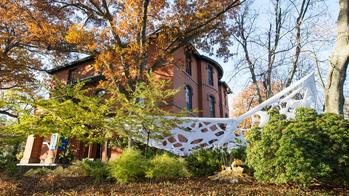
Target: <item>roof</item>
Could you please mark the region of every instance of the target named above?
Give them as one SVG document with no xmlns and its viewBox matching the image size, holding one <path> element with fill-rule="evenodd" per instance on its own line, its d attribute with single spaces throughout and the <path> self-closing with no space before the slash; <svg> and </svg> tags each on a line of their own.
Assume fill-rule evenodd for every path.
<svg viewBox="0 0 349 196">
<path fill-rule="evenodd" d="M 52 74 L 53 74 L 59 71 L 73 67 L 82 63 L 88 62 L 93 60 L 95 58 L 92 56 L 88 56 L 83 58 L 82 58 L 78 60 L 74 61 L 71 62 L 55 68 L 48 70 L 47 73 Z"/>
<path fill-rule="evenodd" d="M 87 56 L 87 57 L 74 61 L 71 62 L 55 68 L 48 70 L 47 73 L 52 74 L 62 70 L 71 68 L 82 63 L 88 62 L 94 60 L 94 56 Z M 199 54 L 196 50 L 193 52 L 194 56 L 195 56 L 200 59 L 208 62 L 214 66 L 218 71 L 218 75 L 219 81 L 223 76 L 223 69 L 219 63 L 212 59 L 204 55 Z"/>
<path fill-rule="evenodd" d="M 225 81 L 219 81 L 219 84 L 224 86 L 227 90 L 227 92 L 228 94 L 232 94 L 232 91 L 228 85 Z"/>
</svg>

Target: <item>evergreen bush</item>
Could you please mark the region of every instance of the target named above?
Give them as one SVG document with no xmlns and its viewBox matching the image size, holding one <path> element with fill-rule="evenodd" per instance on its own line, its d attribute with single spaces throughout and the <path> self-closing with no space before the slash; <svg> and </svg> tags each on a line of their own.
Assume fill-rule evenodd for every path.
<svg viewBox="0 0 349 196">
<path fill-rule="evenodd" d="M 300 184 L 306 186 L 316 182 L 325 184 L 347 185 L 349 181 L 349 121 L 338 115 L 325 113 L 326 114 L 317 114 L 315 110 L 304 108 L 300 108 L 296 110 L 295 120 L 287 120 L 285 116 L 280 114 L 274 109 L 269 112 L 270 116 L 270 120 L 261 130 L 255 127 L 250 130 L 247 138 L 249 143 L 247 150 L 247 164 L 254 169 L 254 175 L 260 182 L 281 184 L 290 183 Z"/>
</svg>

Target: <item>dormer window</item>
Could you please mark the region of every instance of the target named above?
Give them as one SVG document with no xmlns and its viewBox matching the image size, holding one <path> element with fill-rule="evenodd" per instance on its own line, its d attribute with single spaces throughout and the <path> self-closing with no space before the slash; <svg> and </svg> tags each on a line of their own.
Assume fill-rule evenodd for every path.
<svg viewBox="0 0 349 196">
<path fill-rule="evenodd" d="M 185 90 L 185 94 L 186 108 L 187 111 L 191 111 L 192 109 L 192 93 L 193 95 L 192 88 L 188 85 L 186 85 L 184 89 Z"/>
<path fill-rule="evenodd" d="M 214 86 L 213 79 L 213 67 L 210 65 L 208 65 L 208 84 L 212 86 Z"/>
<path fill-rule="evenodd" d="M 191 55 L 189 52 L 186 52 L 185 55 L 185 69 L 186 73 L 189 73 L 187 74 L 192 75 L 192 64 L 191 66 L 192 62 Z"/>
</svg>

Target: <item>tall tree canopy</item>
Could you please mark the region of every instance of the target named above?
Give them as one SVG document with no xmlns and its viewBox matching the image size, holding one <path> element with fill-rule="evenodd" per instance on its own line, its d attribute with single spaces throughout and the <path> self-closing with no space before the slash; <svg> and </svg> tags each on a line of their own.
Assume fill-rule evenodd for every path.
<svg viewBox="0 0 349 196">
<path fill-rule="evenodd" d="M 145 72 L 151 69 L 156 69 L 169 63 L 173 60 L 171 54 L 189 43 L 193 43 L 199 48 L 207 52 L 214 53 L 221 57 L 228 57 L 230 53 L 228 47 L 230 43 L 228 38 L 234 31 L 234 26 L 230 21 L 235 15 L 237 8 L 241 1 L 237 0 L 197 0 L 193 1 L 181 0 L 170 1 L 162 0 L 151 1 L 147 0 L 123 0 L 119 1 L 105 0 L 37 0 L 28 1 L 22 0 L 15 0 L 11 1 L 0 0 L 1 23 L 2 27 L 0 38 L 1 46 L 1 64 L 12 67 L 11 72 L 21 73 L 36 65 L 41 65 L 51 59 L 57 59 L 53 62 L 61 62 L 68 59 L 73 55 L 82 54 L 96 56 L 95 67 L 105 75 L 114 85 L 119 81 L 125 81 L 125 84 L 133 86 L 136 80 L 143 80 Z M 15 70 L 11 61 L 15 61 L 21 71 Z M 15 78 L 10 78 L 9 82 L 13 82 Z M 46 55 L 46 59 L 41 58 Z"/>
<path fill-rule="evenodd" d="M 83 55 L 90 55 L 95 57 L 94 67 L 106 77 L 105 85 L 123 88 L 125 93 L 129 87 L 134 89 L 138 81 L 142 81 L 146 72 L 174 63 L 171 55 L 178 49 L 191 43 L 201 50 L 222 57 L 228 58 L 230 54 L 228 47 L 230 43 L 228 37 L 234 33 L 234 26 L 231 21 L 234 17 L 238 7 L 243 1 L 237 0 L 214 0 L 210 1 L 202 0 L 189 1 L 185 0 L 123 0 L 119 1 L 105 0 L 0 0 L 0 91 L 13 88 L 28 89 L 32 90 L 35 85 L 37 77 L 36 71 L 60 65 Z M 14 116 L 5 104 L 0 104 L 0 113 L 7 115 Z"/>
</svg>

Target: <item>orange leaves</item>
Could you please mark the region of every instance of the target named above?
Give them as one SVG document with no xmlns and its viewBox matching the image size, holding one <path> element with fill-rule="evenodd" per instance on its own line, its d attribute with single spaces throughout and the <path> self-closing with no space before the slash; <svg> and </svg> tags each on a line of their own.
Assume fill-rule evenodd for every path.
<svg viewBox="0 0 349 196">
<path fill-rule="evenodd" d="M 89 34 L 85 31 L 81 27 L 80 25 L 73 25 L 71 26 L 70 26 L 65 37 L 65 39 L 69 42 L 67 43 L 72 43 L 79 44 L 84 39 L 85 35 L 89 36 Z"/>
<path fill-rule="evenodd" d="M 43 54 L 54 61 L 69 61 L 72 54 L 96 55 L 95 68 L 103 73 L 109 81 L 117 80 L 126 83 L 133 83 L 143 77 L 147 70 L 153 68 L 160 68 L 175 63 L 172 54 L 192 42 L 201 49 L 210 51 L 214 48 L 214 44 L 220 44 L 228 41 L 220 38 L 227 38 L 232 32 L 230 28 L 231 23 L 226 22 L 227 18 L 225 14 L 233 10 L 224 10 L 228 4 L 239 0 L 198 0 L 194 1 L 178 0 L 174 1 L 160 0 L 150 0 L 149 4 L 144 0 L 128 0 L 112 1 L 62 0 L 58 1 L 44 0 L 16 0 L 12 1 L 0 0 L 1 5 L 6 7 L 0 9 L 1 22 L 14 29 L 14 33 L 0 30 L 0 42 L 5 42 L 9 36 L 25 46 L 21 48 L 30 49 L 36 54 L 25 56 L 34 59 Z M 209 40 L 204 39 L 210 33 Z M 225 13 L 217 16 L 221 12 Z"/>
<path fill-rule="evenodd" d="M 95 38 L 94 30 L 89 31 L 81 25 L 77 24 L 73 24 L 75 25 L 71 25 L 66 33 L 65 38 L 65 40 L 69 43 L 77 45 L 80 47 L 85 48 L 90 51 L 93 51 L 97 49 L 97 41 Z"/>
</svg>

